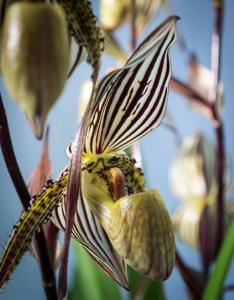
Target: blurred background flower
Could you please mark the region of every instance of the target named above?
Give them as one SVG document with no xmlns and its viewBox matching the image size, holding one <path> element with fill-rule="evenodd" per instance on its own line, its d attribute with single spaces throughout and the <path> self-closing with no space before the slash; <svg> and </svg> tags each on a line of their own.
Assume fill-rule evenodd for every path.
<svg viewBox="0 0 234 300">
<path fill-rule="evenodd" d="M 217 193 L 216 161 L 216 154 L 215 145 L 210 141 L 208 137 L 201 134 L 194 134 L 185 138 L 179 150 L 172 163 L 170 171 L 170 180 L 172 189 L 178 197 L 187 201 L 192 201 L 195 207 L 196 206 L 204 207 L 205 204 L 212 204 L 216 201 Z M 230 172 L 230 160 L 227 160 L 225 167 L 224 186 L 226 193 L 230 188 L 232 180 Z"/>
</svg>

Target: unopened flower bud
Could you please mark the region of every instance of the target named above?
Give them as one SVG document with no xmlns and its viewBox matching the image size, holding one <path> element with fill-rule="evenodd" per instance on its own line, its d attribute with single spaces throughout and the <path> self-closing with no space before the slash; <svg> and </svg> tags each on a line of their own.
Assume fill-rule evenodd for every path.
<svg viewBox="0 0 234 300">
<path fill-rule="evenodd" d="M 100 19 L 103 26 L 106 30 L 110 30 L 110 31 L 114 30 L 119 26 L 126 20 L 130 4 L 130 0 L 120 0 L 122 1 L 116 0 L 101 0 L 100 5 Z"/>
<path fill-rule="evenodd" d="M 68 38 L 67 27 L 62 9 L 57 5 L 42 3 L 19 2 L 9 6 L 5 16 L 2 35 L 2 43 L 1 62 L 4 79 L 10 94 L 19 104 L 22 109 L 26 114 L 32 124 L 33 130 L 39 139 L 42 135 L 44 126 L 48 112 L 62 91 L 65 83 L 68 72 L 69 58 L 69 42 Z"/>
<path fill-rule="evenodd" d="M 121 24 L 127 20 L 131 20 L 133 11 L 132 0 L 101 0 L 100 5 L 100 19 L 103 26 L 106 30 L 112 31 L 119 27 Z M 162 0 L 153 0 L 149 1 L 141 0 L 135 0 L 135 24 L 137 32 L 141 32 L 160 8 L 164 1 Z"/>
</svg>

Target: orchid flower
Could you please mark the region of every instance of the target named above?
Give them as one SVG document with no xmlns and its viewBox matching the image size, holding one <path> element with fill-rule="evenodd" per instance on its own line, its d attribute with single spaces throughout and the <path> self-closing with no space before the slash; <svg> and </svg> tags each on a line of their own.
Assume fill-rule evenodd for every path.
<svg viewBox="0 0 234 300">
<path fill-rule="evenodd" d="M 175 22 L 178 18 L 174 16 L 169 18 L 148 36 L 135 51 L 123 67 L 107 75 L 100 83 L 96 92 L 95 103 L 87 130 L 81 168 L 81 187 L 73 226 L 72 237 L 79 241 L 101 268 L 119 284 L 125 288 L 129 288 L 126 270 L 127 263 L 138 271 L 152 278 L 162 280 L 166 279 L 172 271 L 175 252 L 174 237 L 170 219 L 160 195 L 156 190 L 145 190 L 143 174 L 135 165 L 135 161 L 122 151 L 147 134 L 161 123 L 165 113 L 167 104 L 168 86 L 171 74 L 171 66 L 168 52 L 170 47 L 176 40 Z M 65 230 L 66 218 L 66 190 L 68 179 L 69 167 L 66 167 L 55 182 L 49 182 L 42 193 L 34 198 L 30 207 L 22 215 L 20 220 L 15 226 L 0 260 L 0 287 L 4 284 L 24 253 L 28 248 L 33 234 L 46 219 L 52 214 L 52 220 L 60 229 Z M 67 154 L 71 158 L 72 144 L 67 147 Z"/>
</svg>

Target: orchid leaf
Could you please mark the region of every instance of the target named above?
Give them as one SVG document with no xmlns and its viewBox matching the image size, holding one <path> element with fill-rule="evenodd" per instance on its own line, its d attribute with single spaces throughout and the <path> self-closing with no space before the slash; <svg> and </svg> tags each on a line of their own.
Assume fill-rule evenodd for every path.
<svg viewBox="0 0 234 300">
<path fill-rule="evenodd" d="M 164 300 L 165 298 L 164 292 L 164 288 L 162 283 L 154 282 L 150 281 L 152 282 L 148 282 L 147 288 L 145 290 L 145 294 L 143 299 L 146 300 Z"/>
<path fill-rule="evenodd" d="M 132 299 L 153 300 L 164 300 L 165 298 L 162 284 L 154 281 L 152 281 L 143 276 L 138 274 L 137 272 L 130 268 L 129 267 L 129 272 L 130 284 L 132 289 L 131 293 L 132 297 Z"/>
<path fill-rule="evenodd" d="M 85 251 L 78 243 L 74 243 L 74 248 L 73 246 L 75 256 L 76 264 L 76 268 L 74 272 L 75 274 L 72 287 L 70 291 L 68 299 L 73 300 L 77 299 L 78 294 L 80 299 L 91 300 L 95 299 L 96 300 L 110 299 L 121 300 L 121 299 L 117 285 L 109 278 L 94 264 L 92 260 Z"/>
<path fill-rule="evenodd" d="M 204 291 L 203 295 L 203 299 L 206 300 L 219 300 L 222 292 L 223 286 L 230 264 L 232 257 L 233 259 L 234 251 L 234 222 L 232 222 L 227 233 L 222 245 L 215 263 L 214 268 L 211 274 Z"/>
</svg>

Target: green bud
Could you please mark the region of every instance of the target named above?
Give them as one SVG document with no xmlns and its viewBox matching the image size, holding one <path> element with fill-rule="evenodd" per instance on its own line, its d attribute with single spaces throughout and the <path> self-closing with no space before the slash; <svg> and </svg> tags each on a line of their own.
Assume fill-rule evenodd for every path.
<svg viewBox="0 0 234 300">
<path fill-rule="evenodd" d="M 114 30 L 119 26 L 126 20 L 130 6 L 130 1 L 128 0 L 121 0 L 123 1 L 116 0 L 112 1 L 108 0 L 101 0 L 100 3 L 100 20 L 104 28 L 111 31 Z"/>
<path fill-rule="evenodd" d="M 1 60 L 2 70 L 5 82 L 10 94 L 18 103 L 29 119 L 35 133 L 38 138 L 42 137 L 44 126 L 48 112 L 62 91 L 67 77 L 69 61 L 69 44 L 66 21 L 62 9 L 57 5 L 42 3 L 19 2 L 11 5 L 7 10 L 4 22 L 2 36 L 2 47 Z"/>
<path fill-rule="evenodd" d="M 102 24 L 103 28 L 109 31 L 112 31 L 118 28 L 123 22 L 128 21 L 132 19 L 132 9 L 133 9 L 131 0 L 100 0 L 100 20 Z M 158 11 L 164 2 L 164 0 L 153 0 L 149 1 L 141 0 L 135 0 L 135 23 L 136 29 L 138 33 L 144 30 L 145 27 Z"/>
</svg>

